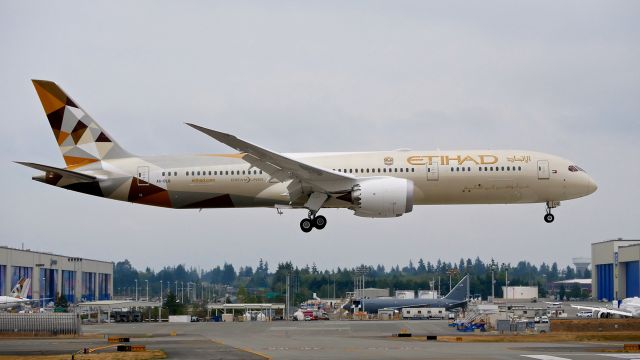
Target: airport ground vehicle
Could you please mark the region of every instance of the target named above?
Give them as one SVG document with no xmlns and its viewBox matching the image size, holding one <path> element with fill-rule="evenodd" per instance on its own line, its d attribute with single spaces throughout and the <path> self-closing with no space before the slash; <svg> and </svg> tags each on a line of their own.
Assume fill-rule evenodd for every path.
<svg viewBox="0 0 640 360">
<path fill-rule="evenodd" d="M 593 313 L 592 311 L 584 310 L 583 311 L 579 311 L 576 315 L 580 318 L 591 318 L 593 317 Z"/>
</svg>

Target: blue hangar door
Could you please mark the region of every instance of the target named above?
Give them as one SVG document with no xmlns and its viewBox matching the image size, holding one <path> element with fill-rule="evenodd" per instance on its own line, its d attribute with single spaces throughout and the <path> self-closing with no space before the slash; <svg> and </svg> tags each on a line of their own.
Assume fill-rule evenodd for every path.
<svg viewBox="0 0 640 360">
<path fill-rule="evenodd" d="M 609 301 L 613 300 L 613 290 L 614 286 L 613 281 L 613 264 L 604 264 L 600 265 L 596 265 L 597 295 L 597 299 L 601 300 L 605 299 Z"/>
<path fill-rule="evenodd" d="M 626 271 L 626 297 L 640 297 L 640 261 L 633 261 L 625 263 Z"/>
</svg>

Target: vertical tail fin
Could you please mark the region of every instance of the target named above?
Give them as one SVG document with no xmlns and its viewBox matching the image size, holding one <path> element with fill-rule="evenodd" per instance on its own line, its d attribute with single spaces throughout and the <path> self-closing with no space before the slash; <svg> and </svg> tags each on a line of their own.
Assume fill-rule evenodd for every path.
<svg viewBox="0 0 640 360">
<path fill-rule="evenodd" d="M 469 295 L 469 275 L 465 275 L 459 282 L 459 283 L 443 298 L 453 300 L 463 301 L 467 299 Z"/>
<path fill-rule="evenodd" d="M 27 298 L 28 294 L 29 294 L 31 283 L 31 278 L 27 278 L 24 282 L 20 293 L 20 297 L 23 298 Z"/>
<path fill-rule="evenodd" d="M 21 298 L 26 298 L 29 292 L 29 288 L 31 280 L 31 279 L 22 277 L 24 278 L 20 278 L 14 287 L 11 291 L 11 295 L 12 297 Z"/>
<path fill-rule="evenodd" d="M 54 82 L 43 80 L 32 80 L 34 86 L 42 104 L 67 167 L 73 169 L 101 160 L 126 157 L 131 155 L 121 147 L 103 129 Z"/>
</svg>

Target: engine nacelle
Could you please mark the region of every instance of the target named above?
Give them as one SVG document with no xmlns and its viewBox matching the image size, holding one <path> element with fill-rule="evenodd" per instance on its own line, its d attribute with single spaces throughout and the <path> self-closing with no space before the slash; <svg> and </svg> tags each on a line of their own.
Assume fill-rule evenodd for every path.
<svg viewBox="0 0 640 360">
<path fill-rule="evenodd" d="M 384 178 L 377 178 L 365 179 L 354 187 L 351 194 L 353 206 L 351 208 L 356 216 L 378 218 L 397 217 L 412 211 L 414 200 L 414 185 L 412 181 L 398 178 L 386 177 Z"/>
</svg>

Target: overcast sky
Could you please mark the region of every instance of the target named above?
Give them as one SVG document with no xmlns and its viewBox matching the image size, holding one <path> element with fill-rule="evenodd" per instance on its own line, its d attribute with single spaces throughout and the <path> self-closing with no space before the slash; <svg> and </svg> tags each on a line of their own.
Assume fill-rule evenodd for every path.
<svg viewBox="0 0 640 360">
<path fill-rule="evenodd" d="M 289 260 L 298 265 L 317 263 L 319 268 L 365 264 L 403 265 L 418 258 L 451 260 L 479 256 L 484 260 L 570 263 L 573 256 L 590 256 L 590 243 L 618 237 L 640 238 L 640 33 L 639 1 L 543 1 L 343 2 L 138 1 L 66 2 L 0 0 L 0 91 L 2 134 L 0 145 L 0 244 L 112 261 L 129 258 L 137 268 L 184 264 L 207 268 L 227 262 L 255 266 L 260 256 L 272 265 Z M 32 78 L 56 81 L 130 152 L 142 155 L 233 151 L 183 124 L 188 121 L 231 133 L 281 152 L 386 150 L 399 148 L 432 149 L 514 148 L 547 152 L 571 159 L 590 173 L 600 189 L 589 197 L 565 202 L 555 212 L 556 222 L 544 223 L 544 205 L 415 206 L 413 213 L 394 219 L 365 219 L 353 216 L 350 210 L 324 210 L 329 225 L 323 231 L 301 232 L 298 223 L 307 212 L 289 210 L 279 217 L 274 209 L 171 210 L 117 202 L 55 188 L 30 180 L 38 172 L 12 163 L 13 159 L 61 166 L 65 165 L 31 82 Z"/>
</svg>

